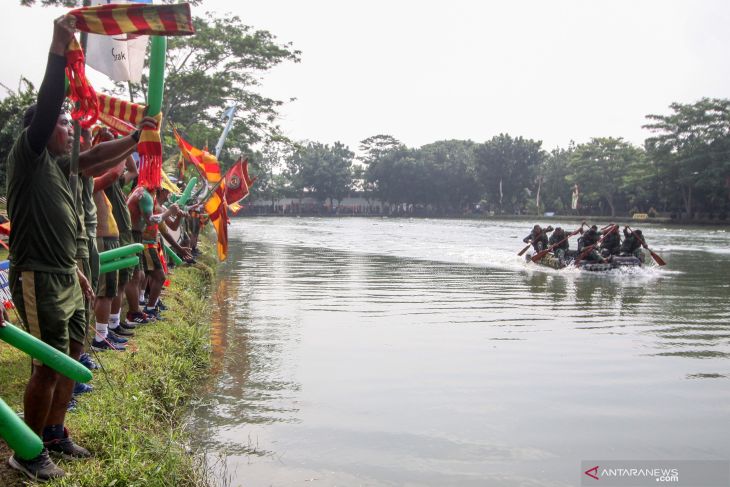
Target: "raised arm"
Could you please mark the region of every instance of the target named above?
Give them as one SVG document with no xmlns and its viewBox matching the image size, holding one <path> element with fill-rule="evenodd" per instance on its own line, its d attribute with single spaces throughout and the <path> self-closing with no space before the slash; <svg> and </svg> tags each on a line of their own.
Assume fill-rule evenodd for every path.
<svg viewBox="0 0 730 487">
<path fill-rule="evenodd" d="M 131 181 L 138 177 L 138 170 L 134 158 L 130 155 L 126 160 L 126 166 L 125 164 L 126 171 L 123 177 L 123 181 L 122 185 L 126 185 Z"/>
<path fill-rule="evenodd" d="M 66 48 L 73 37 L 75 28 L 75 19 L 70 16 L 61 16 L 54 21 L 54 30 L 44 77 L 38 93 L 36 108 L 29 125 L 27 135 L 29 144 L 34 153 L 40 155 L 46 147 L 56 126 L 65 95 L 64 90 L 64 79 L 66 63 L 65 54 Z"/>
</svg>

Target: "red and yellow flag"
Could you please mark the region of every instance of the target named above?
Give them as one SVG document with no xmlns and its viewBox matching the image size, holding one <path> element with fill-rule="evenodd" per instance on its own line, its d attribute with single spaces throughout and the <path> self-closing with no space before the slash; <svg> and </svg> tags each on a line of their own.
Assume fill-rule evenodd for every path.
<svg viewBox="0 0 730 487">
<path fill-rule="evenodd" d="M 216 231 L 217 237 L 217 251 L 220 262 L 226 259 L 228 243 L 228 237 L 227 233 L 228 221 L 225 198 L 225 181 L 222 181 L 216 188 L 204 205 L 206 211 Z"/>
<path fill-rule="evenodd" d="M 222 177 L 219 164 L 214 155 L 196 148 L 182 138 L 177 130 L 173 129 L 174 134 L 178 145 L 184 158 L 194 165 L 200 173 L 209 183 L 214 184 L 218 183 Z"/>
<path fill-rule="evenodd" d="M 144 117 L 146 108 L 145 106 L 126 101 L 106 94 L 97 93 L 97 97 L 99 106 L 99 111 L 108 117 L 112 117 L 128 123 L 135 127 L 141 122 Z"/>
<path fill-rule="evenodd" d="M 228 170 L 225 176 L 225 183 L 226 187 L 225 192 L 225 199 L 228 204 L 236 203 L 248 196 L 249 192 L 249 187 L 247 183 L 248 176 L 244 166 L 247 168 L 248 162 L 240 159 Z"/>
<path fill-rule="evenodd" d="M 111 4 L 80 8 L 68 12 L 76 19 L 76 27 L 79 31 L 105 35 L 131 34 L 172 36 L 177 35 L 189 35 L 194 34 L 189 3 L 173 4 L 147 4 L 131 3 L 129 4 Z"/>
</svg>

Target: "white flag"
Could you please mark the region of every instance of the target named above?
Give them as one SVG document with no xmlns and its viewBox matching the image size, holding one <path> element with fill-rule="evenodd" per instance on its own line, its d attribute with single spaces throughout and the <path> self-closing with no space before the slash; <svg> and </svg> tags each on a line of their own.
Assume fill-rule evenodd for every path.
<svg viewBox="0 0 730 487">
<path fill-rule="evenodd" d="M 123 34 L 111 36 L 92 34 L 88 34 L 86 54 L 86 61 L 89 66 L 117 81 L 131 81 L 137 83 L 141 82 L 148 36 L 139 36 Z M 151 0 L 138 0 L 134 1 L 126 0 L 92 0 L 91 4 L 95 5 L 115 3 L 151 3 Z"/>
</svg>

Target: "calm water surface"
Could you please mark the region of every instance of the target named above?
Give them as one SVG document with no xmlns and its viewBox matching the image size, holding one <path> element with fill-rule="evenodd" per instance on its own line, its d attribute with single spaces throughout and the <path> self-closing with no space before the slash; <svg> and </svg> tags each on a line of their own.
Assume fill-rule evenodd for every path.
<svg viewBox="0 0 730 487">
<path fill-rule="evenodd" d="M 234 486 L 473 486 L 578 486 L 581 459 L 655 460 L 660 459 L 730 460 L 730 231 L 643 226 L 649 244 L 669 262 L 668 267 L 596 275 L 528 266 L 516 254 L 531 225 L 525 222 L 383 219 L 261 219 L 236 220 L 230 230 L 230 254 L 220 273 L 214 307 L 214 376 L 194 412 L 193 427 L 199 445 Z"/>
</svg>

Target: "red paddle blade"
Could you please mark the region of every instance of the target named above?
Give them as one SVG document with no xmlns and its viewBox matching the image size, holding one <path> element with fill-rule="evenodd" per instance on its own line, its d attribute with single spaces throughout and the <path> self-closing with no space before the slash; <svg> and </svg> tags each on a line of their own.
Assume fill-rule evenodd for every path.
<svg viewBox="0 0 730 487">
<path fill-rule="evenodd" d="M 659 266 L 663 266 L 667 264 L 666 263 L 659 255 L 654 252 L 650 250 L 649 249 L 650 254 L 655 261 Z"/>
</svg>

